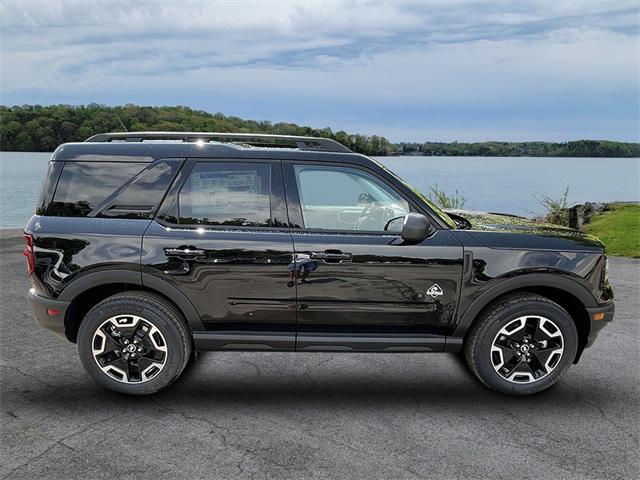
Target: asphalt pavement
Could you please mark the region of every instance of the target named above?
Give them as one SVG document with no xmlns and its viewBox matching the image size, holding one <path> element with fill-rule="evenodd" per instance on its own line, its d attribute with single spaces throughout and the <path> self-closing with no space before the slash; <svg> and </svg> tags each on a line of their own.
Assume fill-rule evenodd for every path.
<svg viewBox="0 0 640 480">
<path fill-rule="evenodd" d="M 457 355 L 448 354 L 204 353 L 171 388 L 151 397 L 129 397 L 102 390 L 84 373 L 75 346 L 39 327 L 30 317 L 26 294 L 28 288 L 22 238 L 6 232 L 0 235 L 0 478 L 118 479 L 211 478 L 345 479 L 480 478 L 494 479 L 565 478 L 596 479 L 638 478 L 640 423 L 640 260 L 611 258 L 611 277 L 617 296 L 616 318 L 554 388 L 532 397 L 510 397 L 485 389 L 467 370 Z"/>
</svg>

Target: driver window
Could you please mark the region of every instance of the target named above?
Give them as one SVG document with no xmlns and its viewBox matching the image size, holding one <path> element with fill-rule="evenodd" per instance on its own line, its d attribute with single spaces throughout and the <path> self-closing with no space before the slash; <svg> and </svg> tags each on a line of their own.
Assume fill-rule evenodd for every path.
<svg viewBox="0 0 640 480">
<path fill-rule="evenodd" d="M 303 218 L 305 228 L 350 231 L 392 232 L 397 233 L 401 231 L 404 216 L 410 211 L 408 203 L 394 191 L 375 177 L 360 170 L 347 167 L 310 165 L 306 166 L 297 165 L 294 169 L 299 192 Z"/>
</svg>

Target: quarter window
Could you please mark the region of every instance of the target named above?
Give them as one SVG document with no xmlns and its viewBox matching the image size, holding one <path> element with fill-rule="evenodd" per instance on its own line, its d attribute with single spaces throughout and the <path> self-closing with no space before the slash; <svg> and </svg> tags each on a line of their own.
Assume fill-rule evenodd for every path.
<svg viewBox="0 0 640 480">
<path fill-rule="evenodd" d="M 238 226 L 271 226 L 270 189 L 270 164 L 245 163 L 199 162 L 195 166 L 182 188 L 178 200 L 179 224 L 196 224 Z"/>
<path fill-rule="evenodd" d="M 144 169 L 147 165 L 142 163 L 82 162 L 66 162 L 58 182 L 53 201 L 46 210 L 46 215 L 59 216 L 82 217 L 87 215 L 98 205 L 134 176 Z"/>
<path fill-rule="evenodd" d="M 314 166 L 294 166 L 305 228 L 350 231 L 395 232 L 401 231 L 403 218 L 410 210 L 408 202 L 376 177 L 360 170 L 348 167 Z"/>
<path fill-rule="evenodd" d="M 177 160 L 162 160 L 150 166 L 138 175 L 126 185 L 124 189 L 108 200 L 107 204 L 102 210 L 98 216 L 116 218 L 149 218 L 173 179 L 181 162 Z"/>
</svg>

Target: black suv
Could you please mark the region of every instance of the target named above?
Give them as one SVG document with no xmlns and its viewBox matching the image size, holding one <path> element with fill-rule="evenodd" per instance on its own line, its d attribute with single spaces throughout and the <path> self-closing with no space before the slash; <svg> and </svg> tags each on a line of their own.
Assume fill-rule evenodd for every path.
<svg viewBox="0 0 640 480">
<path fill-rule="evenodd" d="M 254 134 L 142 132 L 97 135 L 84 142 L 61 145 L 53 154 L 36 212 L 25 229 L 26 251 L 32 286 L 29 292 L 35 318 L 47 328 L 77 343 L 82 364 L 100 385 L 124 393 L 149 394 L 168 386 L 179 376 L 196 350 L 219 350 L 379 352 L 463 352 L 469 367 L 485 385 L 505 393 L 530 394 L 550 387 L 614 315 L 613 296 L 607 277 L 607 263 L 602 242 L 576 231 L 532 222 L 520 217 L 443 212 L 382 165 L 329 139 Z"/>
</svg>

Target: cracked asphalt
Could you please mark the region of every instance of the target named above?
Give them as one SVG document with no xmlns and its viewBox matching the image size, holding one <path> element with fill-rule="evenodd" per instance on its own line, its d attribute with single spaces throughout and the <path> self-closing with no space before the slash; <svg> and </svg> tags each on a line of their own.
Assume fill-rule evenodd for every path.
<svg viewBox="0 0 640 480">
<path fill-rule="evenodd" d="M 83 371 L 74 345 L 42 329 L 30 318 L 26 296 L 27 284 L 21 239 L 4 232 L 0 237 L 0 308 L 1 427 L 0 478 L 120 479 L 205 478 L 367 478 L 489 478 L 493 479 L 564 478 L 597 479 L 639 478 L 639 446 L 640 260 L 611 258 L 611 276 L 617 295 L 616 319 L 602 333 L 597 342 L 554 388 L 532 397 L 516 398 L 495 393 L 483 387 L 466 369 L 457 356 L 449 354 L 228 353 L 206 353 L 170 388 L 152 397 L 128 397 L 101 390 Z"/>
</svg>

